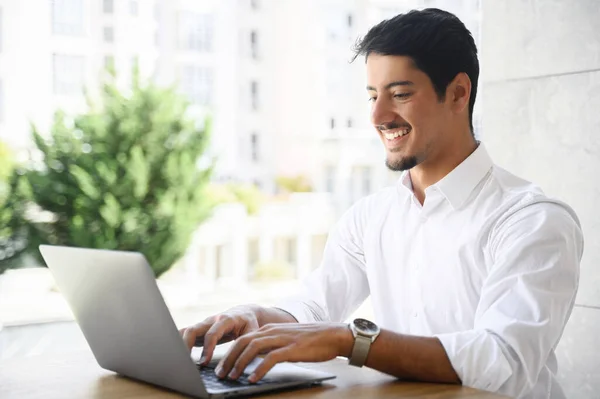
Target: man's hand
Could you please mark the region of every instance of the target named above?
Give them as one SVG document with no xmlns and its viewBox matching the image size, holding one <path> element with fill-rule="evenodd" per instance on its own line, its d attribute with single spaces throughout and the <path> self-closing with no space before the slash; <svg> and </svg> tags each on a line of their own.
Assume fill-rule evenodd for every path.
<svg viewBox="0 0 600 399">
<path fill-rule="evenodd" d="M 287 323 L 296 321 L 292 316 L 285 312 L 278 309 L 270 309 L 254 305 L 236 306 L 235 307 L 215 316 L 211 316 L 203 321 L 192 326 L 179 330 L 184 340 L 190 350 L 195 346 L 198 340 L 203 341 L 203 350 L 200 362 L 204 366 L 211 361 L 215 348 L 217 344 L 224 343 L 242 336 L 245 334 L 258 330 L 261 325 L 273 322 Z"/>
<path fill-rule="evenodd" d="M 226 355 L 219 363 L 216 369 L 216 374 L 221 378 L 228 376 L 233 379 L 237 379 L 253 359 L 262 354 L 266 355 L 261 363 L 249 378 L 252 383 L 260 380 L 275 364 L 283 362 L 320 362 L 333 359 L 337 356 L 349 356 L 354 340 L 353 336 L 347 324 L 335 323 L 315 323 L 313 324 L 269 324 L 257 330 L 244 335 L 237 339 Z"/>
</svg>

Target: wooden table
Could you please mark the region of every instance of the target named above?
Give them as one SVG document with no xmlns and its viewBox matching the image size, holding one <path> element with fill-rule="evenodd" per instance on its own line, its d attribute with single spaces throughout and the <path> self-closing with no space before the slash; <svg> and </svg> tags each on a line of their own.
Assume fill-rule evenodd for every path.
<svg viewBox="0 0 600 399">
<path fill-rule="evenodd" d="M 122 377 L 99 367 L 89 351 L 52 357 L 36 357 L 0 362 L 0 399 L 23 399 L 40 398 L 47 399 L 112 398 L 127 399 L 184 398 L 184 396 Z M 348 366 L 345 360 L 337 359 L 329 362 L 309 365 L 314 368 L 327 371 L 337 375 L 336 379 L 326 382 L 321 386 L 260 396 L 271 399 L 280 398 L 376 398 L 466 398 L 499 399 L 499 395 L 463 387 L 446 385 L 400 382 L 391 377 L 368 368 L 360 369 Z"/>
</svg>

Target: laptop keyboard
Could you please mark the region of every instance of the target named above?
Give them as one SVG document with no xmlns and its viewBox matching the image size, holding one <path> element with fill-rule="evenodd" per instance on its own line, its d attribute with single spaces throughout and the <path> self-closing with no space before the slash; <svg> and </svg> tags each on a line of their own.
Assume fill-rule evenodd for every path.
<svg viewBox="0 0 600 399">
<path fill-rule="evenodd" d="M 223 379 L 219 379 L 215 373 L 215 369 L 211 367 L 201 366 L 197 364 L 197 367 L 200 373 L 204 383 L 207 389 L 217 390 L 237 388 L 248 386 L 258 386 L 274 382 L 268 378 L 264 378 L 255 383 L 252 383 L 247 380 L 249 376 L 245 375 L 240 376 L 236 381 L 228 378 Z"/>
</svg>

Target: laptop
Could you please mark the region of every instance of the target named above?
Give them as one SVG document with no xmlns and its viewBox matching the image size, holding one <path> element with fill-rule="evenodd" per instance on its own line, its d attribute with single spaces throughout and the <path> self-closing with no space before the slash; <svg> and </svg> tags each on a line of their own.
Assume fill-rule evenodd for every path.
<svg viewBox="0 0 600 399">
<path fill-rule="evenodd" d="M 282 389 L 311 386 L 336 377 L 330 374 L 285 363 L 276 365 L 260 382 L 253 384 L 249 383 L 247 377 L 262 360 L 256 358 L 246 369 L 243 376 L 236 381 L 218 379 L 214 372 L 215 360 L 208 367 L 202 367 L 193 359 L 178 330 L 159 290 L 153 273 L 145 257 L 141 253 L 41 245 L 40 251 L 55 280 L 60 291 L 66 299 L 99 365 L 103 368 L 131 378 L 199 398 L 219 398 L 253 394 Z"/>
</svg>

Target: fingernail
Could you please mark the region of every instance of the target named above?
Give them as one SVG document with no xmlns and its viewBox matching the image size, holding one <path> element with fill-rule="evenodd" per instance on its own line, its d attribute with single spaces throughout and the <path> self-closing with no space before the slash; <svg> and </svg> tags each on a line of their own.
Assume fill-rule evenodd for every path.
<svg viewBox="0 0 600 399">
<path fill-rule="evenodd" d="M 248 379 L 250 382 L 255 383 L 257 378 L 257 375 L 253 373 L 252 373 Z"/>
<path fill-rule="evenodd" d="M 200 359 L 200 363 L 203 364 L 206 362 L 206 357 L 204 356 L 203 355 Z"/>
<path fill-rule="evenodd" d="M 236 373 L 235 370 L 233 370 L 229 373 L 228 378 L 233 379 L 237 378 L 236 377 Z"/>
<path fill-rule="evenodd" d="M 216 375 L 219 377 L 223 377 L 222 372 L 223 374 L 223 370 L 221 366 L 218 366 L 215 370 Z"/>
</svg>

